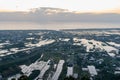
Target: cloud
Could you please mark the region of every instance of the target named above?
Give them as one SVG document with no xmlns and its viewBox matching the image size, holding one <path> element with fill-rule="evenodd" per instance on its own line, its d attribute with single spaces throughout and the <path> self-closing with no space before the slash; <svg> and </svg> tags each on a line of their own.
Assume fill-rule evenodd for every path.
<svg viewBox="0 0 120 80">
<path fill-rule="evenodd" d="M 115 22 L 119 23 L 120 21 L 120 14 L 110 13 L 99 14 L 87 13 L 78 13 L 69 11 L 65 9 L 53 8 L 46 7 L 42 7 L 38 9 L 33 9 L 29 12 L 0 12 L 0 22 L 35 22 L 40 23 L 55 22 L 69 22 L 67 23 L 72 22 L 111 22 L 109 23 Z"/>
</svg>

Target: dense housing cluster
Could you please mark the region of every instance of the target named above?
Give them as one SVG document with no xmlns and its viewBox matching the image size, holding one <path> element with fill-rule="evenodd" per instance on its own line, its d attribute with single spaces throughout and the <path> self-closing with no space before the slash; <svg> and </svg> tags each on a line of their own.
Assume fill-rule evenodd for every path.
<svg viewBox="0 0 120 80">
<path fill-rule="evenodd" d="M 0 34 L 0 79 L 6 80 L 6 79 L 10 80 L 14 78 L 15 79 L 19 78 L 21 75 L 25 75 L 31 80 L 62 80 L 72 78 L 76 80 L 85 80 L 83 79 L 92 80 L 119 80 L 120 78 L 120 30 L 118 29 L 84 29 L 80 30 L 62 30 L 58 31 L 48 30 L 44 30 L 32 31 L 34 30 L 28 31 L 1 31 Z"/>
</svg>

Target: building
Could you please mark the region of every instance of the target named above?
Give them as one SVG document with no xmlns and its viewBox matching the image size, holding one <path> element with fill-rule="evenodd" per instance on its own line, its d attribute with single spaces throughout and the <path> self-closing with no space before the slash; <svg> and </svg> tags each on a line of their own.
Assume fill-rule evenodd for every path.
<svg viewBox="0 0 120 80">
<path fill-rule="evenodd" d="M 53 76 L 51 80 L 58 80 L 59 77 L 62 71 L 63 67 L 63 66 L 65 62 L 64 60 L 60 60 L 57 66 L 57 69 Z"/>
<path fill-rule="evenodd" d="M 76 80 L 78 78 L 78 74 L 76 73 L 74 73 L 73 76 Z"/>
<path fill-rule="evenodd" d="M 98 74 L 95 68 L 95 66 L 91 65 L 92 66 L 87 66 L 88 68 L 88 70 L 91 76 L 94 76 Z"/>
<path fill-rule="evenodd" d="M 67 77 L 74 75 L 73 74 L 73 67 L 67 67 Z"/>
<path fill-rule="evenodd" d="M 0 75 L 0 80 L 2 80 L 2 75 Z"/>
</svg>

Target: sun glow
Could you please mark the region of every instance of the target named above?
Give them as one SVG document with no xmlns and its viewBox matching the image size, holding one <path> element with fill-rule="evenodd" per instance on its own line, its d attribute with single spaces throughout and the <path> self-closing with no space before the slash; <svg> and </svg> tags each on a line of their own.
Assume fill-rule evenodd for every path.
<svg viewBox="0 0 120 80">
<path fill-rule="evenodd" d="M 28 11 L 32 9 L 32 8 L 47 7 L 59 8 L 66 9 L 73 11 L 82 12 L 80 13 L 87 12 L 92 12 L 94 13 L 99 12 L 97 13 L 101 12 L 99 13 L 109 12 L 120 13 L 119 9 L 120 7 L 120 0 L 0 0 L 0 11 L 2 12 L 6 11 L 4 12 L 9 11 Z"/>
</svg>

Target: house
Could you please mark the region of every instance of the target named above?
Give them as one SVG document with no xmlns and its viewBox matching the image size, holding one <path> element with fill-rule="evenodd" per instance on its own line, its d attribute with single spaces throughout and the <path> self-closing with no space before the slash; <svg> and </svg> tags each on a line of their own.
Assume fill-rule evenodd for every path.
<svg viewBox="0 0 120 80">
<path fill-rule="evenodd" d="M 92 66 L 87 66 L 88 68 L 88 70 L 91 76 L 94 76 L 98 74 L 96 70 L 95 66 L 91 65 Z"/>
</svg>

